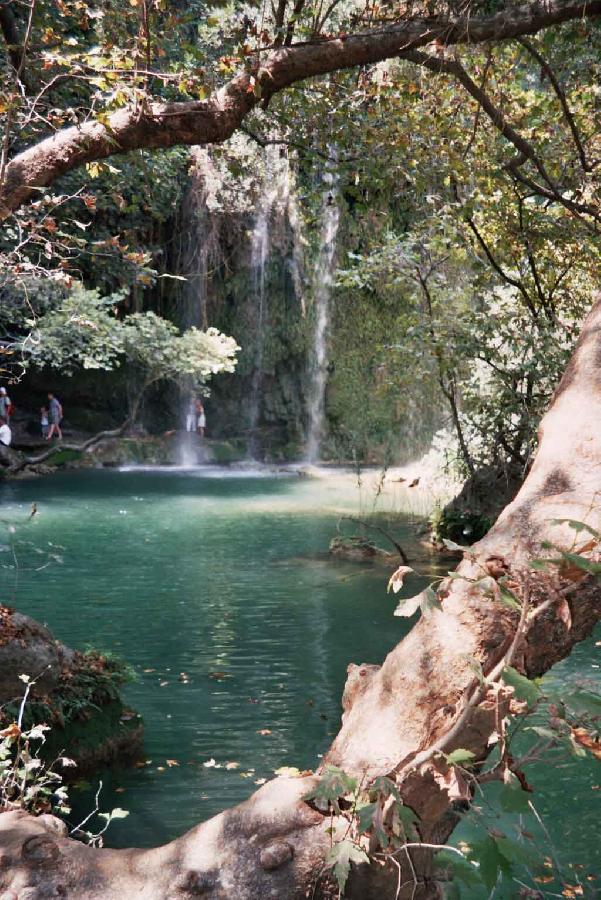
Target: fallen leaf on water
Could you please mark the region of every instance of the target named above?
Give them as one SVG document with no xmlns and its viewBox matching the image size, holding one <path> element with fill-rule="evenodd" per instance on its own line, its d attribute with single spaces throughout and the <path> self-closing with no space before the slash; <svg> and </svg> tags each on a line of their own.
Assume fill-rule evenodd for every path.
<svg viewBox="0 0 601 900">
<path fill-rule="evenodd" d="M 240 773 L 241 777 L 246 778 L 250 778 L 254 776 L 256 771 L 252 770 L 248 770 L 250 771 Z"/>
<path fill-rule="evenodd" d="M 180 764 L 177 760 L 173 759 L 166 759 L 166 763 L 169 768 L 179 766 Z"/>
<path fill-rule="evenodd" d="M 231 675 L 225 672 L 216 671 L 209 673 L 209 677 L 216 680 L 221 680 L 232 677 Z"/>
<path fill-rule="evenodd" d="M 202 766 L 209 768 L 216 767 L 216 759 L 212 758 L 202 764 L 204 765 Z"/>
<path fill-rule="evenodd" d="M 258 778 L 260 779 L 255 779 L 254 783 L 258 785 L 262 785 L 266 783 L 267 779 L 265 778 Z"/>
<path fill-rule="evenodd" d="M 226 770 L 235 770 L 239 768 L 240 767 L 240 763 L 236 761 L 228 761 L 225 766 Z"/>
<path fill-rule="evenodd" d="M 161 766 L 158 766 L 157 768 L 157 772 L 163 772 L 165 771 L 165 767 Z"/>
<path fill-rule="evenodd" d="M 126 789 L 123 787 L 118 787 L 114 789 L 116 793 L 124 793 Z"/>
<path fill-rule="evenodd" d="M 145 673 L 153 673 L 157 670 L 154 668 L 146 668 L 142 671 Z"/>
<path fill-rule="evenodd" d="M 161 681 L 160 683 L 160 687 L 163 687 L 168 685 L 170 683 L 167 681 Z"/>
<path fill-rule="evenodd" d="M 257 730 L 257 734 L 264 736 L 271 735 L 272 731 L 269 729 L 263 728 L 265 729 L 261 729 Z"/>
</svg>

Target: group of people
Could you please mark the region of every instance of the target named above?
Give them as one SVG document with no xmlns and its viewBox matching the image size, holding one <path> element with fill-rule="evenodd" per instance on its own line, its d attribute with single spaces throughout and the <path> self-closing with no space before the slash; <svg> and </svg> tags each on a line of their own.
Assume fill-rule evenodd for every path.
<svg viewBox="0 0 601 900">
<path fill-rule="evenodd" d="M 53 392 L 48 392 L 48 406 L 43 406 L 40 411 L 40 422 L 43 439 L 50 440 L 55 436 L 60 440 L 62 437 L 61 422 L 63 418 L 63 409 L 60 402 Z M 10 425 L 10 420 L 14 411 L 14 407 L 9 397 L 5 387 L 0 387 L 0 445 L 10 446 L 12 439 L 12 431 Z"/>
<path fill-rule="evenodd" d="M 49 441 L 56 436 L 60 441 L 62 437 L 61 422 L 63 418 L 63 409 L 59 400 L 53 392 L 48 392 L 48 405 L 41 408 L 40 413 L 40 425 L 43 438 Z M 196 433 L 204 438 L 206 423 L 205 411 L 201 399 L 195 396 L 191 396 L 188 403 L 186 417 L 186 431 Z M 12 431 L 10 425 L 10 421 L 14 408 L 5 387 L 0 387 L 0 444 L 10 446 L 12 439 Z"/>
<path fill-rule="evenodd" d="M 199 397 L 191 396 L 188 403 L 186 418 L 186 432 L 197 432 L 201 437 L 204 437 L 206 422 L 205 410 L 202 402 Z"/>
</svg>

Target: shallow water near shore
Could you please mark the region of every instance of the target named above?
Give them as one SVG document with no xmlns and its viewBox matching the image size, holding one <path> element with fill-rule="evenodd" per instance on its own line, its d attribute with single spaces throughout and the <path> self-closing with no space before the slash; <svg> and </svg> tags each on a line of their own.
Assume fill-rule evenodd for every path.
<svg viewBox="0 0 601 900">
<path fill-rule="evenodd" d="M 280 766 L 315 767 L 339 726 L 341 694 L 349 662 L 380 662 L 412 624 L 391 615 L 399 598 L 386 594 L 387 569 L 329 560 L 324 553 L 345 512 L 364 513 L 374 502 L 375 488 L 364 483 L 359 491 L 350 475 L 338 472 L 311 477 L 287 470 L 187 469 L 65 472 L 46 479 L 8 483 L 0 488 L 4 519 L 19 522 L 36 501 L 39 514 L 15 535 L 22 564 L 13 601 L 15 571 L 1 569 L 4 601 L 48 624 L 58 639 L 81 650 L 90 645 L 121 656 L 134 667 L 138 680 L 126 686 L 126 700 L 145 717 L 145 767 L 101 772 L 100 810 L 123 807 L 130 816 L 113 824 L 106 836 L 106 846 L 151 846 L 172 839 L 196 823 L 245 798 Z M 536 789 L 535 806 L 570 879 L 586 877 L 600 860 L 597 822 L 600 775 L 593 762 L 561 757 L 553 765 L 537 764 L 528 774 Z M 427 575 L 445 571 L 450 563 L 431 557 L 415 541 L 415 521 L 407 516 L 396 534 L 412 553 L 425 577 L 407 580 L 407 597 L 426 582 Z M 550 677 L 599 683 L 595 642 L 583 643 Z M 52 542 L 64 560 L 37 572 L 28 569 L 34 548 L 46 548 Z M 83 817 L 92 807 L 98 780 L 74 798 L 74 816 Z M 466 823 L 454 839 L 474 839 L 474 827 Z M 525 817 L 524 826 L 539 835 L 534 817 Z M 485 820 L 496 827 L 504 826 L 494 812 Z M 479 803 L 486 814 L 486 795 Z"/>
</svg>

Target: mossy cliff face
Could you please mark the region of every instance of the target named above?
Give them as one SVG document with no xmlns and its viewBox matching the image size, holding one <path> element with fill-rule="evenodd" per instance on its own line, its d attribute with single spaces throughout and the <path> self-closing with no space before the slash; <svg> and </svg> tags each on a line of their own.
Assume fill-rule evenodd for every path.
<svg viewBox="0 0 601 900">
<path fill-rule="evenodd" d="M 71 649 L 56 641 L 49 630 L 36 621 L 5 606 L 0 607 L 0 728 L 6 727 L 16 720 L 25 689 L 21 676 L 28 676 L 32 684 L 25 708 L 23 725 L 45 724 L 50 727 L 42 752 L 45 758 L 52 759 L 61 754 L 67 755 L 78 764 L 74 772 L 77 776 L 102 764 L 137 758 L 142 750 L 142 723 L 139 716 L 126 708 L 121 697 L 121 688 L 128 675 L 125 665 L 96 652 L 82 653 Z"/>
<path fill-rule="evenodd" d="M 177 161 L 177 189 L 153 221 L 153 264 L 161 275 L 152 286 L 135 286 L 124 304 L 129 310 L 158 312 L 183 328 L 213 326 L 236 339 L 241 348 L 236 373 L 215 377 L 208 385 L 206 434 L 210 439 L 244 444 L 252 456 L 275 462 L 304 458 L 313 388 L 318 287 L 323 281 L 324 210 L 327 206 L 326 173 L 303 159 L 284 160 L 278 147 L 274 158 L 240 135 L 228 147 L 195 148 Z M 340 223 L 335 236 L 326 332 L 327 368 L 324 403 L 325 419 L 320 454 L 325 459 L 378 463 L 403 462 L 425 448 L 440 419 L 440 405 L 427 387 L 396 371 L 389 345 L 394 344 L 402 298 L 392 286 L 383 300 L 379 293 L 343 277 L 350 258 L 366 251 L 379 215 L 360 211 L 353 186 L 341 180 L 334 195 Z M 18 415 L 28 413 L 23 427 L 31 440 L 39 436 L 39 410 L 51 389 L 62 399 L 67 439 L 116 427 L 126 420 L 129 399 L 137 394 L 131 371 L 125 367 L 111 372 L 80 370 L 70 376 L 56 370 L 31 371 L 10 390 Z M 150 435 L 183 428 L 185 405 L 192 386 L 159 383 L 147 392 L 140 407 L 139 423 Z M 83 275 L 87 287 L 97 287 L 104 293 L 124 288 L 121 275 L 93 267 Z M 140 455 L 123 461 L 143 463 L 173 460 L 148 459 L 141 444 Z M 407 383 L 406 391 L 394 386 Z"/>
</svg>

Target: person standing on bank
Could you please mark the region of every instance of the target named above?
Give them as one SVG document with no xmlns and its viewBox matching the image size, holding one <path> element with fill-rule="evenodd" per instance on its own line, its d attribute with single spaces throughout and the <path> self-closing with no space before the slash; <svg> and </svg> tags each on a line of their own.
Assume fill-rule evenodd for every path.
<svg viewBox="0 0 601 900">
<path fill-rule="evenodd" d="M 12 433 L 7 420 L 3 415 L 0 415 L 0 443 L 5 446 L 10 446 L 12 439 Z"/>
<path fill-rule="evenodd" d="M 197 431 L 200 436 L 204 437 L 205 430 L 206 424 L 206 419 L 204 407 L 202 402 L 199 398 L 196 403 L 197 423 Z"/>
<path fill-rule="evenodd" d="M 45 440 L 48 436 L 49 428 L 49 420 L 48 409 L 45 407 L 41 407 L 40 414 L 40 424 L 41 428 L 42 436 Z"/>
<path fill-rule="evenodd" d="M 12 410 L 12 406 L 11 401 L 8 395 L 5 387 L 0 387 L 0 414 L 6 421 L 8 423 L 10 419 L 10 415 Z"/>
<path fill-rule="evenodd" d="M 187 405 L 186 422 L 186 432 L 195 432 L 197 429 L 197 402 L 194 396 L 191 395 Z"/>
<path fill-rule="evenodd" d="M 62 440 L 62 432 L 60 426 L 63 416 L 63 411 L 61 403 L 52 392 L 48 392 L 49 408 L 49 421 L 50 425 L 47 437 L 46 439 L 49 440 L 56 434 L 59 440 Z"/>
</svg>

